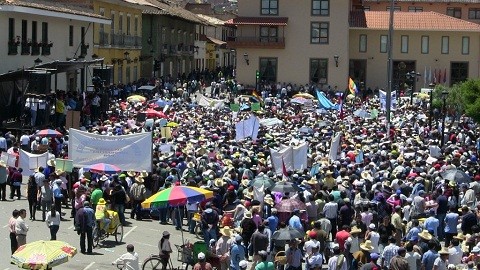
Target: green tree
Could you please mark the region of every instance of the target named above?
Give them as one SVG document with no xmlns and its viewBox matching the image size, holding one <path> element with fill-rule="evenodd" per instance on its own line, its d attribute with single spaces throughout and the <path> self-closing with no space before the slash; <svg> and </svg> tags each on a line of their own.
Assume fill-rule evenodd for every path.
<svg viewBox="0 0 480 270">
<path fill-rule="evenodd" d="M 476 80 L 470 79 L 458 85 L 458 89 L 461 96 L 460 100 L 463 106 L 466 115 L 472 118 L 475 122 L 480 123 L 480 80 Z"/>
</svg>

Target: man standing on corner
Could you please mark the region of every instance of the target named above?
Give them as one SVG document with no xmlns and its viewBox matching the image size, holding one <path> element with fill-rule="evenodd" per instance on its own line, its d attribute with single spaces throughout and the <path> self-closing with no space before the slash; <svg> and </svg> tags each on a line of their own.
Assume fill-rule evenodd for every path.
<svg viewBox="0 0 480 270">
<path fill-rule="evenodd" d="M 75 221 L 75 228 L 77 232 L 80 236 L 80 241 L 81 253 L 85 253 L 90 254 L 92 253 L 93 239 L 93 234 L 92 236 L 93 229 L 95 225 L 95 218 L 93 209 L 90 207 L 90 203 L 87 201 L 85 201 L 82 208 L 77 211 Z M 87 237 L 87 251 L 85 248 L 85 237 Z"/>
</svg>

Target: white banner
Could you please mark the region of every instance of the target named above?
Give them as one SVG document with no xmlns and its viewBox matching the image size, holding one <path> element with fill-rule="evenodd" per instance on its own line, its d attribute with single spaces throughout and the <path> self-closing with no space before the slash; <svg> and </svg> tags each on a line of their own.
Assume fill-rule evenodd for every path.
<svg viewBox="0 0 480 270">
<path fill-rule="evenodd" d="M 203 96 L 201 96 L 198 102 L 198 105 L 203 107 L 207 107 L 215 109 L 220 109 L 224 107 L 225 105 L 224 101 L 222 100 L 210 98 Z"/>
<path fill-rule="evenodd" d="M 339 133 L 334 137 L 332 139 L 329 154 L 329 158 L 334 161 L 337 160 L 338 156 L 338 152 L 340 145 L 341 133 Z"/>
<path fill-rule="evenodd" d="M 6 152 L 2 152 L 1 157 L 0 155 L 0 160 L 3 160 L 7 166 L 12 167 L 18 167 L 18 161 L 17 156 L 13 155 L 15 154 L 10 154 Z"/>
<path fill-rule="evenodd" d="M 308 145 L 305 141 L 297 146 L 291 147 L 293 146 L 288 146 L 282 145 L 280 149 L 278 150 L 271 149 L 271 161 L 276 173 L 282 173 L 283 167 L 282 163 L 285 163 L 286 170 L 301 170 L 307 167 L 307 159 Z"/>
<path fill-rule="evenodd" d="M 72 160 L 75 167 L 83 167 L 98 163 L 105 163 L 115 165 L 125 171 L 131 170 L 136 171 L 146 170 L 147 172 L 151 172 L 152 162 L 152 136 L 151 132 L 146 132 L 128 135 L 118 136 L 107 136 L 89 133 L 74 129 L 69 129 L 69 158 Z"/>
<path fill-rule="evenodd" d="M 27 152 L 23 150 L 20 150 L 19 163 L 19 167 L 23 169 L 23 174 L 25 175 L 29 175 L 33 174 L 35 169 L 41 166 L 42 167 L 47 167 L 47 160 L 49 160 L 49 157 L 54 157 L 53 155 L 51 156 L 47 153 L 41 154 L 34 154 Z"/>
<path fill-rule="evenodd" d="M 239 141 L 248 137 L 252 137 L 252 140 L 256 140 L 258 135 L 259 125 L 259 121 L 257 117 L 253 116 L 252 115 L 249 119 L 241 121 L 237 123 L 236 124 L 236 140 Z"/>
</svg>

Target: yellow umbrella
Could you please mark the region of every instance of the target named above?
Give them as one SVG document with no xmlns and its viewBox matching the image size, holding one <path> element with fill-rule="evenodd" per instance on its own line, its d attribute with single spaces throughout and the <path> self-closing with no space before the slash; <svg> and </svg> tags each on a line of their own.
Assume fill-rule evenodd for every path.
<svg viewBox="0 0 480 270">
<path fill-rule="evenodd" d="M 418 98 L 425 100 L 429 99 L 429 94 L 427 93 L 418 93 Z"/>
<path fill-rule="evenodd" d="M 11 257 L 11 263 L 16 265 L 21 268 L 26 269 L 50 269 L 66 262 L 77 253 L 77 249 L 69 244 L 62 241 L 47 241 L 41 240 L 33 242 L 20 246 Z"/>
<path fill-rule="evenodd" d="M 169 122 L 169 124 L 168 122 L 166 126 L 169 127 L 177 127 L 180 125 L 178 123 L 174 122 Z"/>
<path fill-rule="evenodd" d="M 133 96 L 129 96 L 127 99 L 128 102 L 145 102 L 146 100 L 146 98 L 142 96 L 138 95 L 131 95 Z"/>
<path fill-rule="evenodd" d="M 293 98 L 302 97 L 308 99 L 314 99 L 316 98 L 312 95 L 307 93 L 297 93 L 299 94 L 295 94 L 293 97 Z"/>
</svg>

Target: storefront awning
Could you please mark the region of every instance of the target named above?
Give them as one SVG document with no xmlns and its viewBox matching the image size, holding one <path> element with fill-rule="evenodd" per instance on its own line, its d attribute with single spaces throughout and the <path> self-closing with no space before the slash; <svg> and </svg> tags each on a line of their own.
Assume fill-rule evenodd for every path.
<svg viewBox="0 0 480 270">
<path fill-rule="evenodd" d="M 220 46 L 225 44 L 227 43 L 223 41 L 212 37 L 207 37 L 208 40 L 213 43 Z"/>
<path fill-rule="evenodd" d="M 82 60 L 58 61 L 60 60 L 44 63 L 42 63 L 29 68 L 19 69 L 15 71 L 11 71 L 0 75 L 0 82 L 7 81 L 13 81 L 18 80 L 24 78 L 28 78 L 29 73 L 36 72 L 47 71 L 53 74 L 68 72 L 77 70 L 81 68 L 95 64 L 99 64 L 105 59 L 101 58 L 102 59 L 86 60 Z"/>
</svg>

